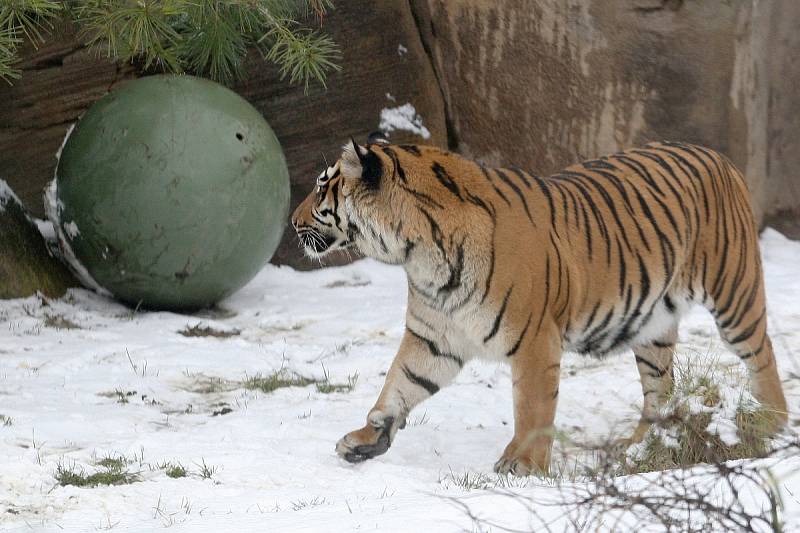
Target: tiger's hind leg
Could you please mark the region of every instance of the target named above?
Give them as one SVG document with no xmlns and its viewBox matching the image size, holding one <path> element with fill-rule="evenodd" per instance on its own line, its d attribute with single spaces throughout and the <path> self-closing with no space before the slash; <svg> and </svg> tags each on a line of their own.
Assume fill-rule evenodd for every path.
<svg viewBox="0 0 800 533">
<path fill-rule="evenodd" d="M 672 390 L 674 381 L 673 364 L 673 359 L 677 334 L 677 323 L 668 332 L 649 344 L 637 346 L 633 348 L 640 377 L 643 394 L 643 407 L 640 420 L 632 435 L 624 441 L 625 445 L 641 442 L 652 423 L 658 420 L 659 410 Z"/>
<path fill-rule="evenodd" d="M 739 305 L 732 305 L 723 311 L 714 314 L 718 329 L 722 338 L 728 346 L 747 366 L 750 376 L 751 390 L 754 396 L 772 415 L 772 430 L 777 432 L 788 420 L 787 404 L 783 392 L 770 338 L 767 333 L 767 321 L 763 293 L 763 280 L 757 279 L 753 282 L 761 285 L 754 291 L 762 296 L 755 299 L 756 303 L 748 308 L 743 300 Z"/>
</svg>

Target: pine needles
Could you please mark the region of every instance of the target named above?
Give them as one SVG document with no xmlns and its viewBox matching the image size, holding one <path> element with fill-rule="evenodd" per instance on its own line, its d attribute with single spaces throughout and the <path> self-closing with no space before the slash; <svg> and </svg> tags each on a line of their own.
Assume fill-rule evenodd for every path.
<svg viewBox="0 0 800 533">
<path fill-rule="evenodd" d="M 229 85 L 243 75 L 243 62 L 249 48 L 256 48 L 266 60 L 278 64 L 282 78 L 288 78 L 291 83 L 303 83 L 306 89 L 313 79 L 324 85 L 328 74 L 338 69 L 339 49 L 329 37 L 302 24 L 301 20 L 316 19 L 319 24 L 333 5 L 331 0 L 75 0 L 65 2 L 47 0 L 0 0 L 0 77 L 8 82 L 19 77 L 19 71 L 14 68 L 18 46 L 24 38 L 36 44 L 42 42 L 57 17 L 68 16 L 77 24 L 83 41 L 108 57 L 121 62 L 135 62 L 143 68 L 176 73 L 194 73 Z"/>
<path fill-rule="evenodd" d="M 62 3 L 52 0 L 0 0 L 0 78 L 9 82 L 20 77 L 20 71 L 13 66 L 18 62 L 17 48 L 26 37 L 36 48 L 43 40 L 43 34 L 48 32 L 52 27 L 52 20 L 57 17 L 62 9 Z"/>
<path fill-rule="evenodd" d="M 52 29 L 51 20 L 58 15 L 62 9 L 61 3 L 53 0 L 4 0 L 0 5 L 0 24 L 6 30 L 16 34 L 20 33 L 33 42 L 35 47 L 39 42 L 43 42 L 43 34 Z"/>
<path fill-rule="evenodd" d="M 20 41 L 16 36 L 14 31 L 4 27 L 0 29 L 0 77 L 10 83 L 12 79 L 18 79 L 20 75 L 19 71 L 13 67 L 16 60 L 16 47 Z"/>
<path fill-rule="evenodd" d="M 174 49 L 181 36 L 173 26 L 174 20 L 181 17 L 180 2 L 165 0 L 144 0 L 140 1 L 116 0 L 97 0 L 93 1 L 75 2 L 73 13 L 81 29 L 81 35 L 88 44 L 100 50 L 104 48 L 108 57 L 124 62 L 131 62 L 138 58 L 142 61 L 145 69 L 155 65 L 167 71 L 178 72 L 182 70 Z"/>
</svg>

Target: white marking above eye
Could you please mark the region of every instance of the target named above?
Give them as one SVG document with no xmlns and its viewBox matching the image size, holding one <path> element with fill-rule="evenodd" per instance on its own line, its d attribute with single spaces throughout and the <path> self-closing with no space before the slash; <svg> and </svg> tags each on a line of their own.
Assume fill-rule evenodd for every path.
<svg viewBox="0 0 800 533">
<path fill-rule="evenodd" d="M 317 185 L 317 190 L 321 191 L 322 187 L 332 178 L 337 175 L 339 163 L 338 160 L 335 165 L 329 167 L 319 175 L 316 181 Z"/>
</svg>

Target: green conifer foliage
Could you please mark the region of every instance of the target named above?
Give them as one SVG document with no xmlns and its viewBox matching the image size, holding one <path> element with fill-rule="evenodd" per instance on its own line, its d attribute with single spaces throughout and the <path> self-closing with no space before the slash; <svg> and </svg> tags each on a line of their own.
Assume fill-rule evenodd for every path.
<svg viewBox="0 0 800 533">
<path fill-rule="evenodd" d="M 177 73 L 188 72 L 230 85 L 243 74 L 243 60 L 249 48 L 256 48 L 266 60 L 278 64 L 283 77 L 307 87 L 312 79 L 324 85 L 327 75 L 338 68 L 339 49 L 329 37 L 301 22 L 310 20 L 312 25 L 321 23 L 324 16 L 333 6 L 332 0 L 72 0 L 60 2 L 52 0 L 0 0 L 0 77 L 10 83 L 21 74 L 16 67 L 19 45 L 26 40 L 36 46 L 45 41 L 57 18 L 68 17 L 78 26 L 80 39 L 100 53 L 116 61 L 135 62 L 145 68 Z"/>
</svg>

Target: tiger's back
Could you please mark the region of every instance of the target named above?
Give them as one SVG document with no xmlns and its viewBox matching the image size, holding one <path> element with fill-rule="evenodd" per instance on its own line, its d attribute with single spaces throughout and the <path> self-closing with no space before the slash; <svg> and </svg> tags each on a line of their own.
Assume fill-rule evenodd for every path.
<svg viewBox="0 0 800 533">
<path fill-rule="evenodd" d="M 692 301 L 703 304 L 716 314 L 728 316 L 732 311 L 729 301 L 745 285 L 748 307 L 763 307 L 764 297 L 756 230 L 744 180 L 728 159 L 706 148 L 676 143 L 655 143 L 571 166 L 547 178 L 539 178 L 518 170 L 485 170 L 495 185 L 517 179 L 529 209 L 537 213 L 526 222 L 521 216 L 526 210 L 521 196 L 516 198 L 522 208 L 509 211 L 508 235 L 530 234 L 527 239 L 496 240 L 496 247 L 510 256 L 520 253 L 520 244 L 529 243 L 527 257 L 543 256 L 544 264 L 533 268 L 550 280 L 541 290 L 556 286 L 555 292 L 540 296 L 545 301 L 567 301 L 552 310 L 570 350 L 599 355 L 654 340 L 668 329 Z M 754 340 L 756 350 L 764 339 L 763 335 Z M 739 319 L 725 325 L 736 326 Z"/>
</svg>

